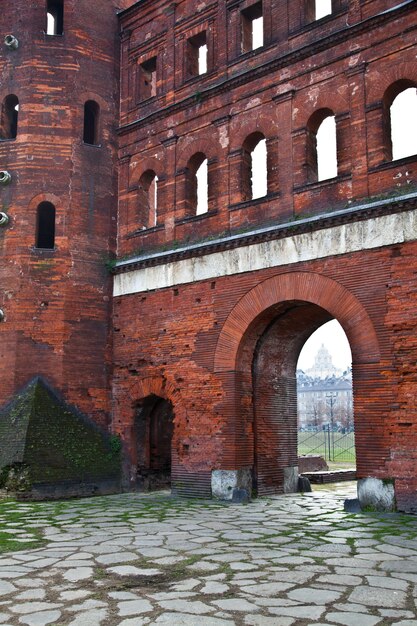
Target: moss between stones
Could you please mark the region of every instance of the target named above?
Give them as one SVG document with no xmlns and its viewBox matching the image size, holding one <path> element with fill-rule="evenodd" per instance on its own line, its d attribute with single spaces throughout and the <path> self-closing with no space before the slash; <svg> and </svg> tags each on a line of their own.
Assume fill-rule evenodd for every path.
<svg viewBox="0 0 417 626">
<path fill-rule="evenodd" d="M 99 482 L 103 480 L 120 480 L 121 464 L 121 444 L 117 437 L 109 435 L 88 419 L 74 411 L 67 405 L 40 379 L 34 379 L 0 414 L 0 468 L 15 467 L 20 464 L 29 469 L 30 484 L 56 484 L 64 481 Z"/>
</svg>

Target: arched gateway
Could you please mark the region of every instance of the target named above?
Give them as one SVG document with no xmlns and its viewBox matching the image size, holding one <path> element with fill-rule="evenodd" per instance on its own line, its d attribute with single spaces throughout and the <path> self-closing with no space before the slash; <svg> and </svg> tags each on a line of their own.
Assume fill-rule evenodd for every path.
<svg viewBox="0 0 417 626">
<path fill-rule="evenodd" d="M 358 478 L 383 476 L 390 452 L 375 434 L 384 416 L 384 391 L 380 371 L 380 352 L 376 332 L 366 311 L 357 298 L 335 280 L 310 272 L 290 272 L 267 279 L 246 293 L 232 310 L 224 324 L 217 343 L 214 364 L 215 373 L 224 380 L 225 394 L 222 404 L 223 413 L 227 418 L 227 435 L 223 452 L 222 470 L 213 473 L 213 490 L 221 497 L 221 484 L 233 484 L 237 487 L 254 488 L 259 495 L 295 491 L 297 483 L 297 425 L 296 366 L 299 354 L 306 340 L 320 326 L 334 317 L 340 322 L 349 340 L 352 352 Z"/>
</svg>

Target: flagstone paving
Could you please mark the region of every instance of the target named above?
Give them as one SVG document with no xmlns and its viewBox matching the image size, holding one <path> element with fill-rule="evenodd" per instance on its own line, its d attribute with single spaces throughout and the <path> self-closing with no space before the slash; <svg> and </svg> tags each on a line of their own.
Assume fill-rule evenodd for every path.
<svg viewBox="0 0 417 626">
<path fill-rule="evenodd" d="M 128 494 L 56 503 L 34 503 L 0 502 L 0 623 L 4 626 L 146 626 L 150 625 L 197 626 L 417 626 L 417 516 L 365 513 L 356 515 L 343 512 L 343 498 L 354 496 L 346 484 L 337 489 L 259 499 L 247 505 L 224 505 L 213 502 L 178 500 L 166 493 L 148 494 Z"/>
</svg>

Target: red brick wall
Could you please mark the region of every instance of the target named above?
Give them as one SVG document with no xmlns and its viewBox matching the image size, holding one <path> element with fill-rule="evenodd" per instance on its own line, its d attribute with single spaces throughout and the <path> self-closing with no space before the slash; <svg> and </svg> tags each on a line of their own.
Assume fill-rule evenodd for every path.
<svg viewBox="0 0 417 626">
<path fill-rule="evenodd" d="M 312 23 L 303 0 L 263 0 L 264 47 L 241 55 L 240 13 L 252 3 L 202 3 L 197 14 L 190 0 L 179 1 L 175 7 L 161 0 L 130 9 L 122 15 L 122 95 L 120 144 L 119 255 L 126 256 L 180 247 L 189 243 L 355 206 L 364 201 L 405 194 L 416 189 L 416 156 L 391 162 L 386 130 L 391 93 L 402 79 L 417 85 L 414 32 L 408 27 L 416 12 L 411 3 L 383 15 L 393 4 L 385 0 L 340 0 L 333 2 L 333 15 Z M 412 244 L 353 254 L 119 298 L 115 302 L 115 346 L 114 425 L 124 437 L 134 463 L 135 451 L 131 435 L 134 401 L 151 393 L 170 399 L 174 405 L 173 476 L 189 493 L 196 480 L 200 488 L 209 492 L 209 475 L 212 468 L 232 469 L 257 466 L 258 488 L 265 493 L 282 483 L 282 468 L 294 464 L 295 417 L 294 384 L 296 358 L 306 337 L 329 317 L 337 317 L 344 327 L 352 346 L 359 477 L 395 478 L 400 507 L 416 506 L 416 419 L 413 406 L 414 303 L 413 250 Z M 337 125 L 338 177 L 317 183 L 311 175 L 311 156 L 308 151 L 314 117 L 324 109 L 333 111 Z M 268 139 L 268 196 L 255 201 L 246 201 L 242 147 L 247 137 L 257 131 Z M 207 155 L 212 186 L 209 213 L 198 216 L 187 214 L 187 163 L 195 152 Z M 297 283 L 289 282 L 288 299 L 256 308 L 266 297 L 260 286 L 267 279 L 286 272 L 313 271 L 310 305 L 298 306 L 291 294 Z M 147 169 L 159 175 L 157 227 L 148 229 L 140 217 L 138 180 Z M 185 55 L 188 38 L 204 30 L 209 48 L 209 72 L 187 80 Z M 137 88 L 137 67 L 157 56 L 157 94 L 142 100 Z M 279 452 L 284 463 L 271 473 L 269 459 Z M 325 276 L 337 282 L 326 285 Z"/>
<path fill-rule="evenodd" d="M 264 493 L 282 487 L 282 467 L 278 466 L 271 476 L 272 457 L 284 456 L 283 466 L 296 465 L 294 384 L 296 360 L 304 342 L 317 327 L 332 317 L 339 319 L 350 341 L 353 357 L 353 378 L 358 477 L 396 478 L 397 501 L 404 508 L 416 505 L 417 483 L 414 472 L 417 462 L 415 399 L 412 392 L 415 382 L 415 299 L 414 276 L 416 243 L 233 276 L 115 299 L 115 326 L 114 429 L 123 435 L 134 463 L 135 457 L 134 443 L 131 439 L 135 403 L 150 393 L 168 398 L 173 404 L 175 416 L 173 443 L 173 477 L 183 479 L 184 474 L 208 482 L 211 469 L 233 469 L 258 465 L 258 488 Z M 255 408 L 252 401 L 252 389 L 255 393 Z"/>
<path fill-rule="evenodd" d="M 44 376 L 74 404 L 102 424 L 109 423 L 111 348 L 114 340 L 113 426 L 125 439 L 131 468 L 138 461 L 133 438 L 135 402 L 151 394 L 168 398 L 174 407 L 173 476 L 179 489 L 189 493 L 210 493 L 210 470 L 257 466 L 260 491 L 279 487 L 283 473 L 269 474 L 269 457 L 279 450 L 288 466 L 294 462 L 294 425 L 283 424 L 282 397 L 286 397 L 294 424 L 294 372 L 296 357 L 306 336 L 329 316 L 341 320 L 352 345 L 359 477 L 395 478 L 398 505 L 406 510 L 416 506 L 415 327 L 415 243 L 224 278 L 116 299 L 114 306 L 114 334 L 110 336 L 110 281 L 104 265 L 116 246 L 116 143 L 119 41 L 115 7 L 126 8 L 133 2 L 65 0 L 64 35 L 46 37 L 44 3 L 7 2 L 0 17 L 3 34 L 13 33 L 21 42 L 16 52 L 2 47 L 0 99 L 14 93 L 20 100 L 18 137 L 0 144 L 0 168 L 12 172 L 12 184 L 0 190 L 1 209 L 10 213 L 11 225 L 0 230 L 0 305 L 7 317 L 0 325 L 0 406 L 36 374 Z M 408 27 L 416 12 L 411 3 L 394 12 L 377 16 L 392 5 L 388 0 L 334 0 L 334 15 L 309 24 L 302 0 L 264 0 L 265 46 L 241 56 L 239 12 L 251 3 L 201 2 L 197 13 L 192 1 L 144 0 L 121 15 L 121 128 L 119 132 L 118 252 L 120 256 L 179 246 L 195 241 L 352 206 L 369 198 L 402 194 L 416 188 L 416 158 L 389 161 L 384 131 L 389 89 L 400 79 L 417 83 L 413 30 Z M 323 108 L 331 108 L 337 120 L 339 176 L 331 181 L 312 182 L 308 176 L 307 133 L 310 117 Z M 269 156 L 269 196 L 254 202 L 242 202 L 242 144 L 253 131 L 266 136 Z M 209 213 L 198 217 L 187 214 L 187 164 L 198 151 L 208 156 L 212 187 Z M 55 251 L 34 250 L 36 208 L 41 201 L 53 202 L 57 211 Z M 204 31 L 209 45 L 209 71 L 202 77 L 187 78 L 186 41 Z M 140 177 L 151 169 L 159 178 L 157 226 L 148 229 L 142 217 Z M 300 283 L 290 281 L 288 291 L 271 303 L 258 285 L 285 272 L 308 272 L 309 306 L 299 307 L 306 297 Z M 90 99 L 100 104 L 100 147 L 82 144 L 83 104 Z M 138 78 L 141 64 L 157 56 L 156 96 L 142 100 Z M 236 323 L 233 347 L 225 341 L 230 313 Z M 275 339 L 285 345 L 288 362 L 275 350 Z M 277 395 L 267 392 L 278 368 Z"/>
<path fill-rule="evenodd" d="M 101 423 L 107 423 L 109 407 L 110 341 L 108 323 L 111 284 L 104 264 L 114 246 L 116 205 L 115 201 L 116 183 L 114 166 L 116 117 L 118 96 L 118 28 L 114 3 L 107 0 L 65 0 L 64 32 L 62 36 L 45 36 L 46 21 L 45 2 L 4 2 L 1 11 L 0 102 L 9 94 L 17 94 L 20 104 L 17 139 L 0 142 L 0 169 L 10 170 L 13 178 L 10 186 L 0 189 L 0 210 L 6 210 L 10 216 L 10 226 L 0 229 L 0 307 L 5 310 L 6 319 L 0 326 L 0 405 L 9 400 L 14 392 L 36 375 L 42 375 L 70 401 Z M 52 251 L 35 250 L 36 210 L 41 201 L 49 201 L 56 206 L 56 249 Z M 94 99 L 101 107 L 99 135 L 100 147 L 82 144 L 84 101 Z M 4 35 L 13 33 L 19 41 L 18 50 L 8 50 L 3 44 Z"/>
<path fill-rule="evenodd" d="M 236 232 L 262 225 L 281 222 L 350 206 L 367 198 L 408 192 L 416 186 L 416 159 L 412 157 L 393 162 L 388 158 L 383 120 L 387 115 L 387 105 L 384 99 L 387 89 L 401 79 L 417 82 L 413 31 L 407 28 L 415 10 L 411 5 L 391 14 L 377 15 L 393 4 L 385 1 L 359 2 L 343 0 L 334 3 L 335 14 L 307 25 L 302 0 L 264 0 L 265 46 L 249 53 L 240 54 L 239 12 L 251 3 L 208 3 L 196 15 L 192 1 L 184 0 L 174 8 L 164 0 L 142 3 L 140 10 L 131 9 L 120 19 L 124 35 L 122 46 L 122 96 L 120 146 L 119 252 L 121 256 Z M 336 115 L 338 147 L 338 177 L 315 183 L 308 174 L 307 147 L 309 119 L 323 109 L 329 109 Z M 253 202 L 244 201 L 242 177 L 242 145 L 252 132 L 261 132 L 267 139 L 269 159 L 268 196 Z M 212 175 L 213 189 L 210 211 L 205 215 L 187 216 L 185 208 L 187 193 L 186 164 L 195 152 L 202 152 L 208 157 Z M 184 70 L 185 41 L 200 30 L 206 30 L 211 64 L 207 74 L 187 80 Z M 148 228 L 140 216 L 139 177 L 150 168 L 160 177 L 157 228 Z M 150 57 L 158 57 L 157 71 L 158 87 L 156 97 L 142 100 L 137 90 L 138 67 Z"/>
<path fill-rule="evenodd" d="M 392 250 L 392 277 L 387 289 L 387 303 L 388 307 L 385 322 L 389 335 L 393 357 L 390 369 L 387 373 L 393 382 L 390 397 L 390 411 L 388 427 L 392 443 L 392 450 L 388 473 L 395 479 L 397 502 L 400 507 L 405 510 L 417 507 L 417 406 L 416 402 L 417 364 L 416 356 L 417 338 L 415 323 L 415 312 L 416 284 L 414 267 L 417 250 L 417 244 L 404 247 L 398 246 Z"/>
</svg>

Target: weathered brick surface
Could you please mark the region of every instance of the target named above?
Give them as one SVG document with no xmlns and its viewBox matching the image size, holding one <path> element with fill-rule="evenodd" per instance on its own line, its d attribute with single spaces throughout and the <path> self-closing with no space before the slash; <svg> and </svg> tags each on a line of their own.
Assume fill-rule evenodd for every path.
<svg viewBox="0 0 417 626">
<path fill-rule="evenodd" d="M 404 277 L 398 280 L 393 262 L 396 252 L 388 248 L 230 277 L 142 294 L 121 297 L 115 300 L 114 405 L 115 428 L 128 443 L 135 459 L 135 443 L 131 436 L 135 417 L 135 403 L 152 392 L 172 400 L 175 416 L 173 447 L 175 451 L 174 477 L 186 470 L 195 476 L 207 473 L 213 468 L 250 467 L 263 456 L 267 475 L 261 476 L 260 492 L 268 493 L 269 472 L 273 470 L 272 488 L 280 485 L 279 465 L 271 460 L 278 450 L 284 466 L 296 465 L 296 459 L 286 457 L 296 451 L 290 440 L 295 437 L 296 421 L 294 394 L 296 360 L 304 342 L 312 331 L 331 317 L 337 317 L 347 333 L 352 349 L 358 477 L 374 476 L 381 478 L 396 476 L 407 483 L 411 501 L 415 496 L 415 478 L 411 475 L 417 464 L 415 439 L 409 436 L 415 429 L 415 403 L 412 394 L 412 373 L 408 372 L 410 388 L 397 382 L 403 377 L 396 364 L 399 358 L 398 342 L 403 341 L 402 367 L 409 367 L 415 347 L 403 336 L 415 334 L 415 321 L 412 315 L 404 322 L 404 309 L 390 299 L 396 283 L 402 284 Z M 268 279 L 277 280 L 282 276 L 296 295 L 287 299 L 284 287 L 279 287 L 282 303 L 267 307 L 271 289 Z M 220 349 L 226 321 L 237 310 L 233 326 L 236 337 L 226 345 L 224 358 Z M 414 296 L 404 287 L 406 307 L 416 305 Z M 402 246 L 403 254 L 410 260 L 416 244 Z M 397 332 L 393 334 L 387 320 L 400 317 Z M 402 268 L 411 283 L 415 280 L 409 262 Z M 254 374 L 255 394 L 253 401 L 252 364 L 257 343 Z M 400 409 L 405 402 L 414 407 L 411 413 Z M 407 432 L 404 438 L 396 435 L 401 428 Z M 158 387 L 149 386 L 148 381 L 158 381 Z M 239 351 L 234 355 L 231 346 L 236 344 Z M 249 303 L 254 288 L 253 308 Z M 302 272 L 302 281 L 293 277 Z M 402 423 L 406 412 L 408 425 Z"/>
<path fill-rule="evenodd" d="M 0 16 L 3 35 L 12 32 L 21 42 L 15 52 L 2 46 L 0 57 L 0 101 L 14 93 L 20 101 L 18 137 L 0 144 L 0 168 L 12 172 L 12 184 L 0 189 L 1 209 L 10 213 L 10 226 L 0 229 L 0 305 L 7 317 L 0 325 L 0 405 L 6 402 L 35 375 L 43 375 L 67 400 L 102 424 L 111 424 L 125 441 L 132 482 L 139 459 L 134 418 L 138 402 L 151 395 L 168 399 L 173 408 L 172 476 L 178 492 L 208 496 L 212 469 L 254 468 L 259 493 L 282 489 L 284 468 L 295 465 L 295 364 L 304 341 L 319 325 L 335 316 L 343 325 L 352 346 L 358 477 L 393 478 L 400 509 L 417 509 L 417 458 L 415 285 L 415 242 L 250 272 L 117 298 L 111 311 L 111 283 L 104 264 L 117 247 L 119 258 L 171 249 L 272 224 L 280 224 L 416 190 L 416 157 L 391 162 L 385 129 L 391 91 L 400 80 L 417 85 L 415 57 L 415 2 L 393 4 L 388 0 L 333 0 L 333 14 L 314 23 L 305 0 L 263 0 L 264 47 L 241 55 L 240 12 L 254 4 L 248 0 L 180 1 L 65 0 L 64 35 L 45 36 L 45 3 L 6 2 Z M 337 117 L 338 177 L 317 183 L 310 148 L 317 113 L 329 108 Z M 242 182 L 246 156 L 242 148 L 253 132 L 265 135 L 268 151 L 268 196 L 248 201 L 248 181 Z M 209 213 L 197 216 L 191 211 L 190 176 L 194 155 L 203 153 L 209 159 Z M 55 204 L 57 212 L 55 251 L 34 250 L 36 209 L 43 200 Z M 87 99 L 100 104 L 99 147 L 82 144 L 83 106 Z M 204 32 L 208 47 L 208 72 L 190 78 L 187 47 Z M 158 202 L 156 226 L 144 203 L 143 175 L 151 171 L 158 175 Z M 155 94 L 141 91 L 152 67 L 156 67 Z M 304 241 L 315 239 L 313 225 Z M 117 22 L 116 8 L 126 9 Z M 403 210 L 394 204 L 384 212 Z M 113 394 L 109 379 L 114 366 Z M 364 220 L 379 206 L 373 204 Z"/>
<path fill-rule="evenodd" d="M 121 169 L 119 219 L 119 252 L 121 256 L 247 229 L 254 225 L 262 225 L 333 210 L 372 197 L 408 191 L 416 185 L 416 162 L 413 157 L 395 162 L 388 160 L 384 132 L 384 95 L 389 87 L 404 78 L 417 82 L 414 30 L 408 27 L 415 18 L 413 7 L 407 5 L 393 15 L 380 13 L 393 4 L 386 2 L 334 2 L 335 15 L 309 24 L 303 22 L 304 1 L 264 0 L 265 44 L 263 48 L 241 55 L 239 13 L 248 3 L 202 2 L 197 13 L 192 2 L 184 0 L 173 7 L 165 0 L 156 0 L 132 8 L 121 16 L 122 40 L 122 92 L 120 146 Z M 306 156 L 307 129 L 310 118 L 320 109 L 330 109 L 336 117 L 338 140 L 338 178 L 318 183 L 311 179 Z M 256 130 L 266 136 L 269 158 L 268 197 L 248 203 L 243 196 L 241 152 L 245 139 Z M 208 213 L 201 216 L 189 215 L 186 210 L 186 167 L 190 158 L 198 151 L 207 155 L 211 171 L 212 193 Z M 209 49 L 209 72 L 190 79 L 185 73 L 185 43 L 191 35 L 206 30 Z M 149 168 L 159 176 L 157 228 L 148 228 L 138 200 L 138 180 Z M 150 58 L 157 58 L 157 92 L 153 98 L 141 98 L 138 68 Z"/>
<path fill-rule="evenodd" d="M 46 36 L 46 2 L 2 2 L 0 20 L 0 102 L 10 93 L 20 98 L 17 139 L 0 142 L 0 169 L 10 171 L 13 180 L 9 186 L 0 189 L 0 209 L 9 212 L 10 226 L 0 229 L 0 307 L 5 310 L 6 320 L 0 326 L 0 405 L 6 401 L 35 375 L 42 375 L 65 395 L 66 399 L 104 425 L 108 420 L 109 408 L 110 340 L 108 331 L 110 283 L 104 264 L 114 246 L 115 220 L 115 134 L 118 91 L 118 37 L 116 7 L 128 4 L 107 1 L 65 0 L 64 32 L 62 36 Z M 48 201 L 56 206 L 56 250 L 35 250 L 36 214 L 38 203 Z M 101 108 L 99 135 L 100 147 L 83 144 L 83 122 L 84 102 L 90 99 L 97 101 Z M 13 33 L 19 41 L 18 50 L 9 50 L 3 43 L 5 34 Z"/>
<path fill-rule="evenodd" d="M 328 212 L 416 190 L 416 157 L 392 161 L 386 131 L 390 92 L 400 79 L 417 84 L 415 57 L 415 9 L 410 2 L 393 12 L 389 0 L 339 0 L 333 3 L 333 15 L 317 22 L 309 22 L 307 1 L 263 0 L 265 45 L 261 49 L 241 55 L 240 12 L 252 2 L 201 2 L 197 11 L 189 0 L 179 1 L 175 7 L 161 0 L 135 6 L 121 16 L 122 42 L 119 227 L 118 250 L 120 257 L 174 248 L 198 241 Z M 283 488 L 283 468 L 295 465 L 295 369 L 298 353 L 310 333 L 333 316 L 340 320 L 352 347 L 358 477 L 394 478 L 399 508 L 407 511 L 417 507 L 417 419 L 415 413 L 415 244 L 405 244 L 183 285 L 117 298 L 114 303 L 114 428 L 125 438 L 134 468 L 136 453 L 133 432 L 136 402 L 151 393 L 170 399 L 174 409 L 173 478 L 186 491 L 208 489 L 211 469 L 254 468 L 260 494 Z M 330 108 L 337 118 L 338 177 L 317 183 L 312 176 L 308 148 L 310 124 L 319 110 Z M 248 135 L 259 131 L 266 137 L 268 152 L 268 196 L 247 202 L 242 181 L 242 147 Z M 209 213 L 197 216 L 188 213 L 187 170 L 191 156 L 200 151 L 209 159 Z M 159 176 L 157 228 L 148 228 L 138 197 L 140 176 L 149 169 Z M 208 44 L 208 72 L 200 77 L 186 78 L 186 39 L 204 30 Z M 142 100 L 138 83 L 138 66 L 157 56 L 157 89 L 154 97 Z"/>
</svg>

